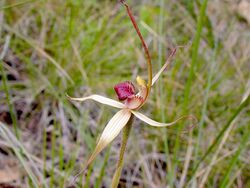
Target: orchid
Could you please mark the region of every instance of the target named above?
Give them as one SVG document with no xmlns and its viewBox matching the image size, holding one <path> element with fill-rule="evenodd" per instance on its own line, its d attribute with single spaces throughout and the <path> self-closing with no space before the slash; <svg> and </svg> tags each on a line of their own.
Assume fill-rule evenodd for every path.
<svg viewBox="0 0 250 188">
<path fill-rule="evenodd" d="M 92 100 L 115 108 L 120 109 L 110 120 L 107 124 L 102 133 L 93 152 L 87 161 L 86 167 L 96 158 L 98 154 L 114 140 L 118 135 L 122 129 L 126 128 L 130 131 L 131 125 L 131 121 L 134 116 L 149 125 L 155 127 L 165 127 L 170 126 L 176 124 L 180 120 L 184 118 L 190 118 L 195 119 L 195 117 L 191 115 L 187 116 L 183 116 L 174 121 L 170 123 L 164 123 L 158 122 L 150 118 L 139 112 L 139 109 L 144 105 L 148 98 L 152 87 L 157 81 L 162 73 L 169 65 L 177 50 L 177 48 L 174 48 L 161 69 L 152 77 L 152 69 L 151 60 L 147 45 L 144 41 L 140 31 L 128 5 L 124 1 L 120 1 L 125 7 L 135 29 L 142 43 L 146 56 L 148 68 L 148 77 L 147 81 L 138 75 L 136 78 L 136 87 L 132 82 L 128 81 L 123 82 L 118 84 L 113 87 L 115 91 L 119 100 L 120 101 L 115 100 L 99 95 L 94 94 L 86 97 L 78 98 L 67 96 L 70 100 L 82 102 L 88 100 Z M 123 159 L 124 149 L 125 148 L 121 149 L 121 154 L 120 159 Z M 126 135 L 124 139 L 125 146 L 127 140 L 128 134 L 126 138 Z M 118 173 L 118 177 L 120 177 L 121 168 Z M 118 162 L 117 169 L 121 167 Z M 124 147 L 124 144 L 121 145 Z"/>
</svg>

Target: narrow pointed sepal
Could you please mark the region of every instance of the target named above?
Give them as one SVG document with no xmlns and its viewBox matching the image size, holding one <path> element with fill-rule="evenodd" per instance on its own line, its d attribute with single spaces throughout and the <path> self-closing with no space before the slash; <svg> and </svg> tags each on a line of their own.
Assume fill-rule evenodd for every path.
<svg viewBox="0 0 250 188">
<path fill-rule="evenodd" d="M 98 142 L 94 151 L 91 155 L 87 162 L 87 166 L 91 163 L 102 150 L 110 143 L 114 140 L 127 123 L 129 120 L 131 116 L 131 114 L 130 110 L 126 109 L 122 109 L 113 116 L 105 128 Z"/>
<path fill-rule="evenodd" d="M 197 119 L 192 115 L 187 116 L 183 116 L 179 118 L 172 122 L 168 123 L 161 123 L 151 119 L 144 115 L 136 111 L 131 111 L 136 117 L 146 123 L 151 126 L 158 127 L 164 127 L 171 126 L 175 124 L 179 121 L 183 119 L 191 119 L 195 121 L 195 124 L 197 124 Z"/>
<path fill-rule="evenodd" d="M 151 86 L 153 86 L 157 80 L 158 80 L 160 76 L 163 72 L 169 65 L 171 62 L 171 61 L 177 50 L 177 48 L 174 48 L 164 64 L 157 74 L 153 77 Z"/>
<path fill-rule="evenodd" d="M 89 100 L 93 100 L 102 104 L 103 104 L 114 107 L 119 108 L 119 109 L 126 108 L 126 106 L 122 103 L 112 99 L 99 95 L 94 94 L 86 97 L 78 98 L 71 97 L 66 94 L 66 95 L 70 100 L 83 102 L 84 101 Z"/>
</svg>

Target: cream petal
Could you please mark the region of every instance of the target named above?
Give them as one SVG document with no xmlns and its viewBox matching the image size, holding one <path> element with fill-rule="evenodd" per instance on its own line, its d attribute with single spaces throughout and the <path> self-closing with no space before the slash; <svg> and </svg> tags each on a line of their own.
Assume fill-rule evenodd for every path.
<svg viewBox="0 0 250 188">
<path fill-rule="evenodd" d="M 187 119 L 191 119 L 195 120 L 196 124 L 197 123 L 197 119 L 193 116 L 191 115 L 187 116 L 183 116 L 174 121 L 170 123 L 162 123 L 155 121 L 140 113 L 136 111 L 131 111 L 136 117 L 148 124 L 155 127 L 165 127 L 173 125 L 177 123 L 178 121 L 186 118 Z"/>
<path fill-rule="evenodd" d="M 113 141 L 113 140 L 120 132 L 122 130 L 129 120 L 131 116 L 131 113 L 129 109 L 122 109 L 113 116 L 105 128 L 98 142 L 94 151 L 91 155 L 87 162 L 87 167 L 96 157 L 109 143 Z"/>
<path fill-rule="evenodd" d="M 171 53 L 164 64 L 157 74 L 153 77 L 151 86 L 153 86 L 156 81 L 157 81 L 159 77 L 162 73 L 168 66 L 171 62 L 171 61 L 177 50 L 175 47 L 174 51 L 173 49 Z"/>
<path fill-rule="evenodd" d="M 85 97 L 79 98 L 75 98 L 71 97 L 66 94 L 67 97 L 71 100 L 78 101 L 82 101 L 80 102 L 87 100 L 93 100 L 106 105 L 118 108 L 126 108 L 126 106 L 124 104 L 114 100 L 100 95 L 96 95 L 96 94 Z"/>
</svg>

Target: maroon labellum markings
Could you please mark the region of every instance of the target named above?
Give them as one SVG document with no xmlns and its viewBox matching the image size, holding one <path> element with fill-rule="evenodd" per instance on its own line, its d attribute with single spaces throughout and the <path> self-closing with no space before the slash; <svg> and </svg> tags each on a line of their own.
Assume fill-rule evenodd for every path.
<svg viewBox="0 0 250 188">
<path fill-rule="evenodd" d="M 86 97 L 78 98 L 68 97 L 70 100 L 79 101 L 93 100 L 100 103 L 114 107 L 120 109 L 110 120 L 104 129 L 102 133 L 94 151 L 88 159 L 86 167 L 90 164 L 103 149 L 117 137 L 121 130 L 125 127 L 129 120 L 133 115 L 144 122 L 148 125 L 156 127 L 165 127 L 170 126 L 176 124 L 180 120 L 184 118 L 192 119 L 196 121 L 195 117 L 191 115 L 187 116 L 183 116 L 176 120 L 170 123 L 161 123 L 151 119 L 139 112 L 138 110 L 143 106 L 147 99 L 151 90 L 151 88 L 156 82 L 163 71 L 167 68 L 176 52 L 176 48 L 172 50 L 170 55 L 167 60 L 157 74 L 152 78 L 152 68 L 151 61 L 147 46 L 143 39 L 138 27 L 132 14 L 127 4 L 123 1 L 120 2 L 125 6 L 129 16 L 138 35 L 141 41 L 146 55 L 148 67 L 148 81 L 143 80 L 141 77 L 137 76 L 136 81 L 137 83 L 135 88 L 132 82 L 128 81 L 123 82 L 118 84 L 113 87 L 120 101 L 118 101 L 99 95 L 94 94 Z"/>
<path fill-rule="evenodd" d="M 87 167 L 96 157 L 120 132 L 128 122 L 132 114 L 144 122 L 151 126 L 158 127 L 165 127 L 170 126 L 176 124 L 180 120 L 184 118 L 188 118 L 195 119 L 195 117 L 191 116 L 183 116 L 176 120 L 170 123 L 161 123 L 153 120 L 144 115 L 137 110 L 142 107 L 145 102 L 148 96 L 149 89 L 146 84 L 145 80 L 144 80 L 138 76 L 136 80 L 137 80 L 138 88 L 139 91 L 135 94 L 135 88 L 131 82 L 124 82 L 117 84 L 114 88 L 116 92 L 118 97 L 124 103 L 99 95 L 91 95 L 87 97 L 78 98 L 68 97 L 70 100 L 79 101 L 93 100 L 97 102 L 117 108 L 122 110 L 119 111 L 113 116 L 104 129 L 94 151 L 87 162 Z M 161 74 L 170 63 L 170 61 L 176 50 L 173 50 L 171 54 L 163 66 L 157 74 L 153 77 L 152 86 L 158 79 Z"/>
<path fill-rule="evenodd" d="M 131 83 L 133 82 L 127 81 L 125 82 L 123 82 L 118 84 L 114 86 L 114 89 L 117 95 L 119 100 L 122 101 L 126 100 L 129 97 L 133 96 L 135 93 L 135 88 L 133 84 Z"/>
</svg>

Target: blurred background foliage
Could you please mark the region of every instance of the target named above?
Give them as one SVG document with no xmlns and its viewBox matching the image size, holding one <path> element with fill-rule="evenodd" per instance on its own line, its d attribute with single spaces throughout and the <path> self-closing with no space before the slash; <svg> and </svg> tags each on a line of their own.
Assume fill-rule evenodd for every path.
<svg viewBox="0 0 250 188">
<path fill-rule="evenodd" d="M 141 44 L 123 7 L 117 1 L 105 0 L 0 0 L 0 51 L 1 56 L 0 99 L 0 185 L 14 187 L 67 187 L 71 179 L 80 169 L 94 147 L 100 133 L 111 116 L 115 113 L 114 109 L 91 102 L 81 103 L 73 103 L 67 100 L 66 93 L 72 96 L 86 96 L 92 93 L 101 94 L 116 99 L 113 86 L 122 81 L 129 80 L 134 81 L 137 75 L 146 77 L 146 63 Z M 199 119 L 199 124 L 191 130 L 185 121 L 173 127 L 157 129 L 145 126 L 142 122 L 135 121 L 127 149 L 120 187 L 250 187 L 250 171 L 249 158 L 250 154 L 249 141 L 250 130 L 249 101 L 250 83 L 249 79 L 250 61 L 250 38 L 248 18 L 242 15 L 241 1 L 195 0 L 191 1 L 179 0 L 140 0 L 136 1 L 128 0 L 152 56 L 154 73 L 161 67 L 173 47 L 181 45 L 171 66 L 160 79 L 153 91 L 148 104 L 143 107 L 142 111 L 159 121 L 169 122 L 182 115 L 193 114 Z M 118 155 L 120 139 L 116 139 L 110 148 L 106 149 L 84 176 L 77 180 L 74 187 L 109 187 Z M 8 48 L 4 50 L 6 43 Z"/>
</svg>

